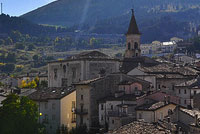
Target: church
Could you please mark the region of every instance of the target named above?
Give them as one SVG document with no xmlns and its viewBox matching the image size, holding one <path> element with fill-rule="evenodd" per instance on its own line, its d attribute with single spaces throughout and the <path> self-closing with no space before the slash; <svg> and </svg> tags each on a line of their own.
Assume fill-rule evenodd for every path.
<svg viewBox="0 0 200 134">
<path fill-rule="evenodd" d="M 138 27 L 135 17 L 133 8 L 132 10 L 132 14 L 128 30 L 126 34 L 126 48 L 125 52 L 124 57 L 121 63 L 120 70 L 122 73 L 126 73 L 126 74 L 133 69 L 139 65 L 145 66 L 154 66 L 158 64 L 159 63 L 150 58 L 145 56 L 141 56 L 141 51 L 140 47 L 141 43 L 140 42 L 141 38 L 141 34 Z"/>
<path fill-rule="evenodd" d="M 118 72 L 121 72 L 126 74 L 139 65 L 139 64 L 146 67 L 147 66 L 153 66 L 158 64 L 158 63 L 150 58 L 143 56 L 141 56 L 141 52 L 140 45 L 141 34 L 137 25 L 133 9 L 130 22 L 128 30 L 126 34 L 126 48 L 124 56 L 122 60 L 116 59 L 98 51 L 88 51 L 69 57 L 66 59 L 61 61 L 57 61 L 49 62 L 48 65 L 48 86 L 51 87 L 68 87 L 75 83 L 86 80 L 88 80 L 96 78 L 100 76 Z"/>
</svg>

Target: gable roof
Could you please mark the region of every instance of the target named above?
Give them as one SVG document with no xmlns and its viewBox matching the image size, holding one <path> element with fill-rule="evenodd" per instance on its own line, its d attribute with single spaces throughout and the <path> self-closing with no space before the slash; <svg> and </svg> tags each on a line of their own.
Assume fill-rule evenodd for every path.
<svg viewBox="0 0 200 134">
<path fill-rule="evenodd" d="M 168 103 L 161 101 L 158 102 L 154 101 L 153 103 L 141 105 L 141 106 L 136 107 L 136 110 L 149 111 L 154 111 L 166 106 L 171 104 L 176 105 L 172 103 Z"/>
<path fill-rule="evenodd" d="M 120 71 L 124 73 L 128 73 L 129 72 L 133 69 L 137 67 L 138 67 L 139 64 L 141 64 L 141 66 L 148 67 L 154 66 L 159 64 L 160 63 L 148 57 L 144 56 L 139 56 L 141 57 L 126 58 L 124 58 L 122 62 L 122 66 L 120 67 Z"/>
<path fill-rule="evenodd" d="M 42 90 L 44 89 L 37 90 L 37 91 L 33 93 L 28 96 L 29 98 L 35 101 L 45 101 L 50 100 L 61 99 L 66 96 L 70 94 L 76 90 L 72 88 L 48 88 L 46 89 Z"/>
<path fill-rule="evenodd" d="M 128 31 L 126 34 L 127 35 L 135 34 L 139 34 L 140 36 L 141 32 L 140 34 L 136 21 L 133 9 L 132 11 L 132 15 L 129 26 Z"/>
<path fill-rule="evenodd" d="M 107 55 L 99 51 L 93 50 L 95 51 L 85 51 L 81 53 L 74 55 L 73 55 L 69 57 L 68 57 L 64 60 L 59 61 L 59 60 L 55 61 L 51 61 L 47 63 L 63 62 L 68 61 L 83 60 L 110 60 L 119 61 L 119 59 L 114 58 Z"/>
</svg>

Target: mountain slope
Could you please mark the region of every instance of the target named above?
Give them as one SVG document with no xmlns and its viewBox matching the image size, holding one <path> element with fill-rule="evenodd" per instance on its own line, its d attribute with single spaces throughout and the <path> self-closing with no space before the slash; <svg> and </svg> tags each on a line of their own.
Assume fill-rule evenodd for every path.
<svg viewBox="0 0 200 134">
<path fill-rule="evenodd" d="M 140 28 L 141 32 L 146 34 L 145 41 L 151 41 L 154 39 L 160 40 L 163 39 L 165 40 L 172 36 L 178 36 L 184 38 L 188 37 L 195 32 L 195 28 L 199 25 L 200 21 L 200 1 L 198 0 L 137 0 L 59 0 L 49 4 L 38 9 L 23 15 L 22 17 L 34 22 L 41 24 L 60 25 L 68 27 L 73 27 L 74 30 L 78 29 L 86 32 L 93 33 L 99 33 L 103 34 L 110 33 L 124 33 L 127 29 L 130 17 L 130 10 L 133 6 L 133 1 L 134 1 L 134 7 L 136 18 Z M 167 23 L 168 20 L 163 20 L 161 19 L 167 17 L 171 19 L 171 22 Z M 162 29 L 159 34 L 159 28 L 161 28 L 164 26 L 163 31 Z M 176 29 L 170 31 L 167 29 Z M 165 28 L 168 32 L 164 31 Z M 154 36 L 151 35 L 155 32 Z"/>
</svg>

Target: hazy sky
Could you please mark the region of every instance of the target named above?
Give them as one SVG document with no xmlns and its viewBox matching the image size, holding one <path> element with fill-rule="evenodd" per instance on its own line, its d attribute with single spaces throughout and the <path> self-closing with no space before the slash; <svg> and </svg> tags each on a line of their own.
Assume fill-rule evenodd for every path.
<svg viewBox="0 0 200 134">
<path fill-rule="evenodd" d="M 8 14 L 12 16 L 19 16 L 30 11 L 42 6 L 56 0 L 0 0 L 0 3 L 3 3 L 3 13 Z"/>
</svg>

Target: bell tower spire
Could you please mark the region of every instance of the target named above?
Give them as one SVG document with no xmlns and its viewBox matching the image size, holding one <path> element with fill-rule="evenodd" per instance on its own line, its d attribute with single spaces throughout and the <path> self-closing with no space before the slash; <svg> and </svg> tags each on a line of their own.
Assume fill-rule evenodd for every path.
<svg viewBox="0 0 200 134">
<path fill-rule="evenodd" d="M 128 30 L 126 34 L 126 45 L 125 58 L 130 58 L 142 56 L 141 55 L 140 43 L 141 33 L 139 31 L 136 21 L 134 13 L 134 9 L 131 9 L 132 13 L 132 14 Z"/>
</svg>

